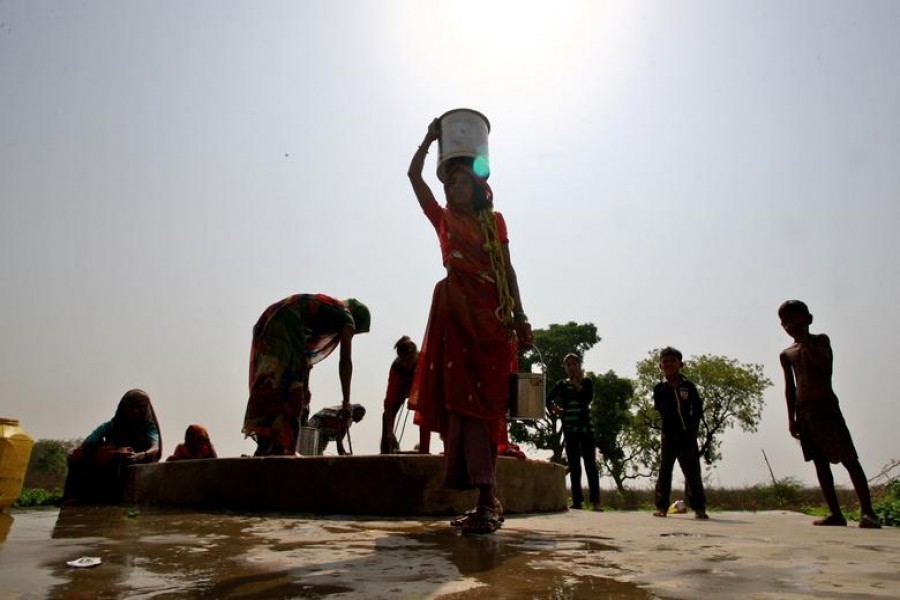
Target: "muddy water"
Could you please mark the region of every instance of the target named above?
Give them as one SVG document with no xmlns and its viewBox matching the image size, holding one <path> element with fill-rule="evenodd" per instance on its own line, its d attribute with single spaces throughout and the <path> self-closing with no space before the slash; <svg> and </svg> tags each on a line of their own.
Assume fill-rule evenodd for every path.
<svg viewBox="0 0 900 600">
<path fill-rule="evenodd" d="M 562 536 L 506 530 L 490 536 L 462 536 L 443 520 L 382 521 L 278 515 L 250 515 L 141 510 L 136 511 L 115 507 L 75 507 L 54 511 L 20 511 L 0 516 L 0 598 L 321 598 L 334 597 L 345 598 L 648 598 L 653 597 L 634 585 L 599 576 L 573 576 L 559 568 L 560 560 L 574 563 L 616 551 L 604 539 L 580 536 Z M 90 569 L 73 569 L 65 563 L 82 556 L 98 556 L 103 563 Z"/>
</svg>

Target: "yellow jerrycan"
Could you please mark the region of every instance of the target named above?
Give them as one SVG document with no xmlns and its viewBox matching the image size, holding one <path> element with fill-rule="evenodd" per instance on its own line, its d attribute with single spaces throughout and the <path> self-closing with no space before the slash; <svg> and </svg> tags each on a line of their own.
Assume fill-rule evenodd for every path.
<svg viewBox="0 0 900 600">
<path fill-rule="evenodd" d="M 19 425 L 19 421 L 15 419 L 0 417 L 0 510 L 5 509 L 16 501 L 20 497 L 34 441 Z"/>
</svg>

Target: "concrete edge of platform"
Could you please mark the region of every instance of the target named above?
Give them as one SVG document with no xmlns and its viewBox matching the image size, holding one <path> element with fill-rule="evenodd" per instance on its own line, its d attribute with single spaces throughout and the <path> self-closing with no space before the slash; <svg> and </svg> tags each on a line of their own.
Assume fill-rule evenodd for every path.
<svg viewBox="0 0 900 600">
<path fill-rule="evenodd" d="M 444 470 L 442 456 L 407 454 L 402 455 L 288 457 L 247 457 L 167 462 L 129 467 L 126 480 L 125 497 L 127 503 L 155 506 L 175 506 L 250 511 L 393 516 L 436 515 L 458 514 L 472 507 L 476 499 L 476 491 L 454 491 L 443 486 Z M 500 457 L 497 466 L 498 495 L 507 513 L 513 514 L 561 511 L 566 508 L 568 494 L 565 487 L 565 467 L 547 462 Z"/>
</svg>

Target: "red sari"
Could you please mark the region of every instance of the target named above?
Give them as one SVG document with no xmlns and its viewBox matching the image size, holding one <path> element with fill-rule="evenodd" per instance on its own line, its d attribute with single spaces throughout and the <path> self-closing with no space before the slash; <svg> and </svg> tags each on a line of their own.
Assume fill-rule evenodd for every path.
<svg viewBox="0 0 900 600">
<path fill-rule="evenodd" d="M 171 456 L 166 461 L 194 460 L 199 459 L 210 459 L 217 458 L 217 454 L 211 442 L 208 432 L 205 427 L 197 424 L 192 424 L 187 429 L 185 433 L 185 441 L 177 445 L 175 450 Z"/>
<path fill-rule="evenodd" d="M 446 434 L 448 430 L 448 411 L 487 422 L 493 444 L 507 443 L 506 416 L 508 408 L 509 376 L 517 371 L 516 339 L 513 330 L 505 326 L 498 317 L 499 297 L 489 255 L 485 251 L 479 216 L 448 207 L 443 209 L 435 202 L 424 210 L 438 233 L 447 277 L 436 283 L 427 327 L 409 399 L 409 407 L 416 411 L 416 423 L 428 430 Z M 501 214 L 494 212 L 501 244 L 508 244 L 506 224 Z"/>
</svg>

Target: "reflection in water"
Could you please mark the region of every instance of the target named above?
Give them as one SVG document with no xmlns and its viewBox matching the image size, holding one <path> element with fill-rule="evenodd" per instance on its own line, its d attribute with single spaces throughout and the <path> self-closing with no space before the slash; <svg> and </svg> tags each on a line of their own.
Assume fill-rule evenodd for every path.
<svg viewBox="0 0 900 600">
<path fill-rule="evenodd" d="M 429 534 L 409 536 L 428 543 L 429 537 L 436 548 L 449 552 L 450 559 L 462 575 L 472 576 L 481 585 L 470 589 L 442 596 L 451 599 L 472 599 L 485 597 L 485 585 L 490 587 L 490 597 L 500 599 L 539 598 L 569 599 L 582 598 L 650 598 L 654 597 L 633 584 L 602 577 L 578 577 L 557 568 L 538 564 L 549 559 L 558 559 L 590 552 L 611 551 L 616 549 L 592 539 L 563 538 L 545 533 L 533 533 L 507 532 L 503 535 L 485 536 L 464 536 L 452 531 L 440 530 Z"/>
<path fill-rule="evenodd" d="M 23 574 L 46 582 L 40 592 L 52 597 L 179 597 L 222 598 L 251 597 L 323 597 L 338 594 L 343 598 L 481 598 L 489 585 L 492 598 L 568 598 L 589 597 L 648 598 L 652 596 L 633 585 L 599 577 L 574 576 L 559 567 L 592 557 L 592 561 L 616 551 L 598 538 L 557 536 L 504 529 L 491 536 L 464 536 L 448 527 L 446 522 L 333 520 L 277 515 L 246 515 L 145 510 L 138 512 L 118 507 L 66 507 L 38 546 L 16 546 L 20 562 L 34 572 Z M 91 569 L 71 569 L 64 562 L 85 555 L 101 557 L 102 565 Z M 11 593 L 36 593 L 32 589 L 3 589 Z M 8 543 L 0 551 L 10 551 Z M 0 563 L 0 578 L 5 574 Z"/>
<path fill-rule="evenodd" d="M 0 542 L 4 542 L 8 535 L 14 520 L 12 516 L 0 511 Z"/>
</svg>

